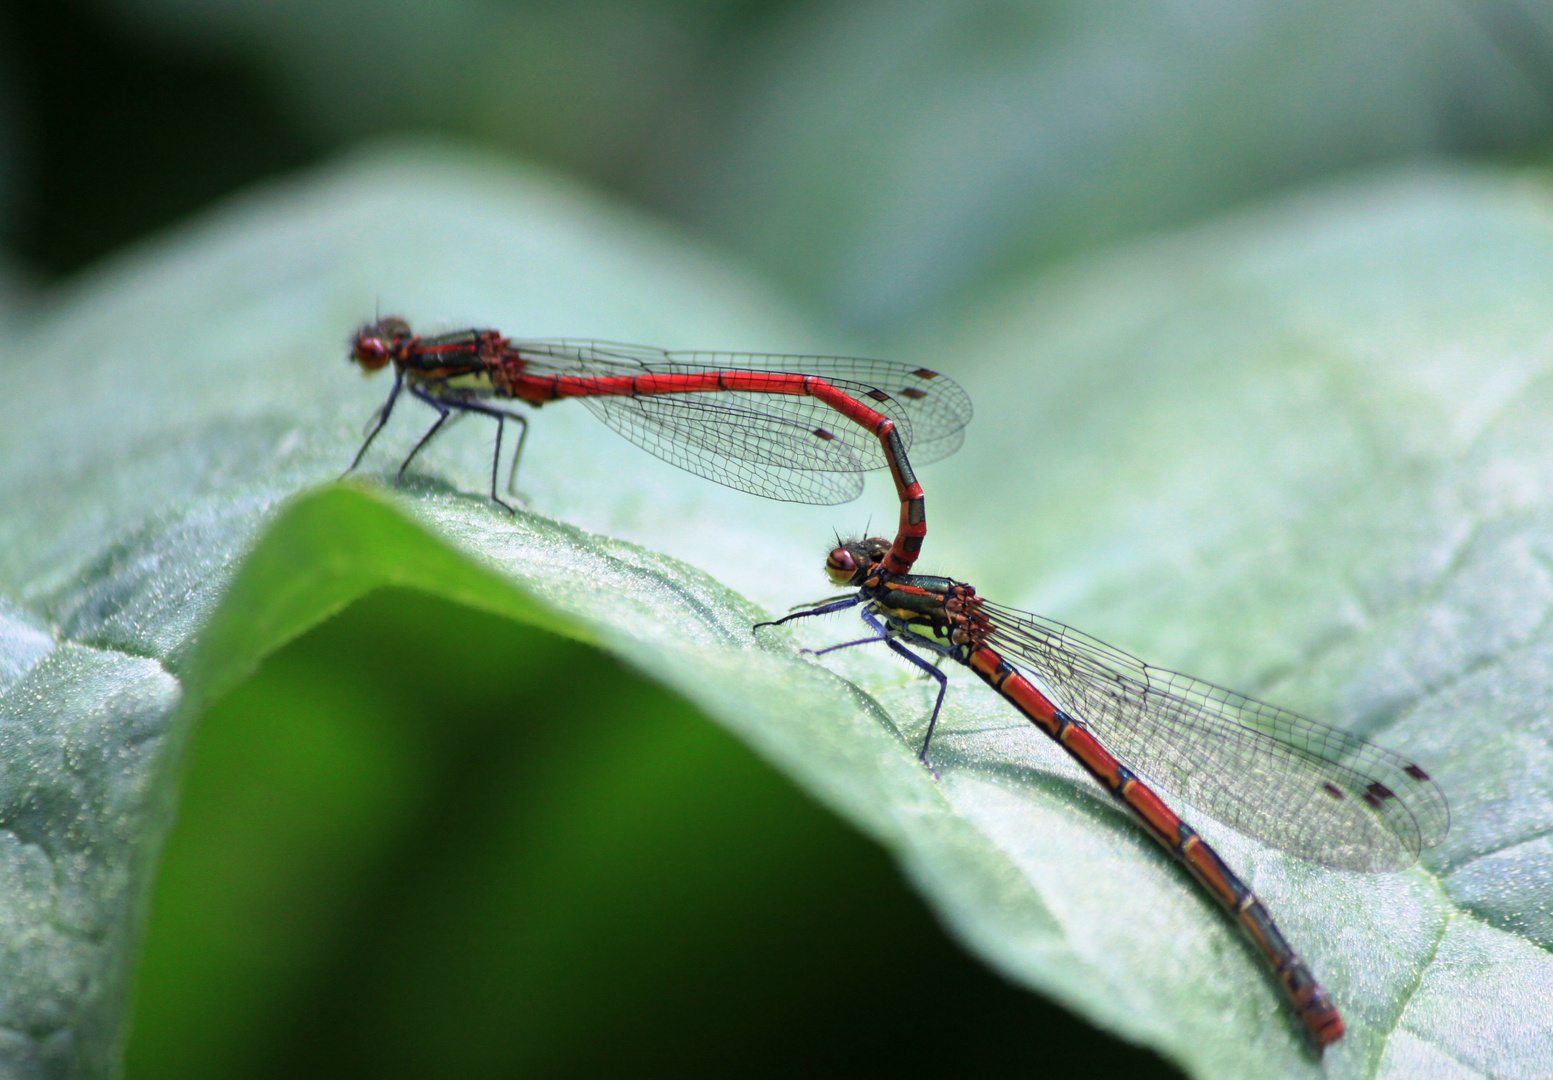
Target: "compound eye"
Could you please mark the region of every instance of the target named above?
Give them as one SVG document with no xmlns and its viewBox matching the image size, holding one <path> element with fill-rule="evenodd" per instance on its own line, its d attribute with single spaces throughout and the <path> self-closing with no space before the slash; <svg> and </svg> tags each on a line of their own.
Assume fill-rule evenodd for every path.
<svg viewBox="0 0 1553 1080">
<path fill-rule="evenodd" d="M 385 366 L 389 361 L 389 347 L 382 339 L 374 337 L 358 337 L 353 348 L 353 359 L 367 371 L 375 371 Z"/>
<path fill-rule="evenodd" d="M 849 584 L 857 573 L 858 567 L 855 557 L 851 550 L 846 547 L 837 547 L 831 551 L 826 561 L 826 572 L 833 582 L 839 585 Z"/>
</svg>

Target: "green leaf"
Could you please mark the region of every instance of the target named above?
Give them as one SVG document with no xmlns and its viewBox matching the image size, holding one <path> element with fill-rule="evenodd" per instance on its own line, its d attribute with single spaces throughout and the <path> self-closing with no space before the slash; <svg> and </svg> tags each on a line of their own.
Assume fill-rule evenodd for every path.
<svg viewBox="0 0 1553 1080">
<path fill-rule="evenodd" d="M 243 695 L 264 656 L 376 588 L 417 589 L 521 625 L 534 662 L 481 676 L 537 715 L 564 717 L 568 674 L 587 670 L 590 644 L 636 675 L 576 684 L 624 715 L 643 677 L 666 689 L 637 716 L 669 716 L 689 701 L 891 852 L 957 938 L 1001 971 L 1205 1077 L 1319 1074 L 1268 978 L 1222 913 L 1060 754 L 975 681 L 955 672 L 930 775 L 915 762 L 931 689 L 887 657 L 856 649 L 814 663 L 793 646 L 847 639 L 847 622 L 751 635 L 762 612 L 815 597 L 829 532 L 862 511 L 772 506 L 698 481 L 640 453 L 566 405 L 539 414 L 521 480 L 534 510 L 510 517 L 485 502 L 490 431 L 468 423 L 436 445 L 401 493 L 381 485 L 427 418 L 403 409 L 351 485 L 330 487 L 386 388 L 344 364 L 344 332 L 378 303 L 422 321 L 694 346 L 795 351 L 827 347 L 748 278 L 670 233 L 542 177 L 402 145 L 231 207 L 157 249 L 131 255 L 59 301 L 21 343 L 31 383 L 6 405 L 0 497 L 0 678 L 1 1023 L 15 1070 L 112 1074 L 133 945 L 193 725 Z M 1381 877 L 1325 872 L 1194 819 L 1258 892 L 1346 1012 L 1351 1033 L 1325 1060 L 1328 1075 L 1532 1075 L 1546 1062 L 1553 969 L 1536 884 L 1549 878 L 1545 685 L 1547 333 L 1540 323 L 1553 274 L 1553 216 L 1546 190 L 1532 179 L 1427 173 L 1325 191 L 1020 285 L 921 357 L 955 355 L 981 411 L 964 453 L 924 472 L 932 526 L 924 567 L 975 581 L 983 593 L 1076 623 L 1131 650 L 1370 733 L 1427 763 L 1454 801 L 1453 834 L 1415 870 Z M 218 877 L 240 902 L 290 847 L 368 861 L 425 781 L 421 733 L 397 726 L 376 742 L 333 714 L 330 683 L 316 671 L 273 702 L 276 744 L 253 769 L 319 799 L 337 761 L 350 811 L 252 826 L 249 864 Z M 257 898 L 253 915 L 252 977 L 228 1002 L 281 985 L 329 913 Z M 431 639 L 384 616 L 379 649 L 407 667 L 484 643 Z M 566 897 L 589 897 L 609 871 L 564 860 L 565 837 L 539 834 Z M 648 780 L 603 758 L 568 775 L 594 793 Z M 643 761 L 673 761 L 650 723 L 635 723 Z M 872 484 L 867 508 L 892 521 L 888 488 Z M 195 758 L 189 791 L 218 811 Z M 144 985 L 175 993 L 155 966 Z M 540 928 L 568 924 L 525 907 Z"/>
</svg>

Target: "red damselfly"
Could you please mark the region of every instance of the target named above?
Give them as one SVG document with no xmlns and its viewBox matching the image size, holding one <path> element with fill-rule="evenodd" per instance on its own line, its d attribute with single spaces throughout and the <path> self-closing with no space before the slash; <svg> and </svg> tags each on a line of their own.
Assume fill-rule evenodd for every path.
<svg viewBox="0 0 1553 1080">
<path fill-rule="evenodd" d="M 882 567 L 889 540 L 845 542 L 831 551 L 825 569 L 834 582 L 859 591 L 761 626 L 860 606 L 871 636 L 822 649 L 817 654 L 880 641 L 937 680 L 940 687 L 919 755 L 924 763 L 947 687 L 947 676 L 913 649 L 964 663 L 1062 747 L 1145 827 L 1239 923 L 1268 964 L 1317 1048 L 1341 1038 L 1345 1027 L 1335 1005 L 1282 935 L 1261 902 L 1212 849 L 1143 780 L 1176 795 L 1248 836 L 1303 858 L 1335 868 L 1373 872 L 1401 870 L 1447 833 L 1450 815 L 1444 794 L 1420 766 L 1366 740 L 1214 685 L 1149 665 L 1058 622 L 983 600 L 970 585 L 945 577 L 893 574 Z"/>
<path fill-rule="evenodd" d="M 534 407 L 576 397 L 608 426 L 648 452 L 697 475 L 746 492 L 778 500 L 822 504 L 847 502 L 862 492 L 861 472 L 888 467 L 901 501 L 900 529 L 887 561 L 892 573 L 908 572 L 926 532 L 924 502 L 904 450 L 911 448 L 920 460 L 935 461 L 957 450 L 973 409 L 959 385 L 930 369 L 869 359 L 664 351 L 642 346 L 562 340 L 518 342 L 492 330 L 466 330 L 422 338 L 402 319 L 390 316 L 360 328 L 352 343 L 351 359 L 369 373 L 393 364 L 396 380 L 348 471 L 355 469 L 386 422 L 404 388 L 440 414 L 402 462 L 397 478 L 454 413 L 478 413 L 498 421 L 491 480 L 491 500 L 510 510 L 496 492 L 504 422 L 512 419 L 521 429 L 507 488 L 512 493 L 528 419 L 499 405 L 512 400 Z"/>
</svg>

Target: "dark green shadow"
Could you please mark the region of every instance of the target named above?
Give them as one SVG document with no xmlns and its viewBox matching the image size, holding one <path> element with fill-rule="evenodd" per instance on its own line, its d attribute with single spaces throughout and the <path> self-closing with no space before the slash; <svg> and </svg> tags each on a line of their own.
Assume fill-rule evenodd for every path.
<svg viewBox="0 0 1553 1080">
<path fill-rule="evenodd" d="M 728 734 L 675 697 L 586 645 L 405 589 L 379 590 L 284 648 L 205 715 L 193 741 L 180 811 L 159 872 L 137 987 L 127 1073 L 140 1078 L 367 1077 L 795 1076 L 802 1075 L 1145 1077 L 1177 1075 L 1152 1054 L 1111 1039 L 1054 1005 L 1005 983 L 950 943 L 883 851 L 813 803 Z"/>
</svg>

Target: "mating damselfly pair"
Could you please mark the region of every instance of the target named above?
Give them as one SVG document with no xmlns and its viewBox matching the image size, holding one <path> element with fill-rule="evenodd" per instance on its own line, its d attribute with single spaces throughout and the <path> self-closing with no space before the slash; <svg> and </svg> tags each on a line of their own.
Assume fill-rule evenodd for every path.
<svg viewBox="0 0 1553 1080">
<path fill-rule="evenodd" d="M 770 499 L 825 504 L 844 502 L 860 494 L 862 472 L 887 467 L 902 505 L 896 536 L 838 543 L 826 563 L 830 580 L 855 592 L 761 626 L 857 607 L 870 633 L 819 652 L 881 642 L 940 684 L 919 755 L 925 765 L 948 680 L 924 655 L 965 664 L 1074 758 L 1230 913 L 1267 963 L 1316 1048 L 1341 1038 L 1345 1026 L 1333 1001 L 1282 935 L 1259 899 L 1153 789 L 1175 794 L 1248 836 L 1324 866 L 1372 872 L 1399 870 L 1444 836 L 1450 823 L 1446 798 L 1422 766 L 1366 740 L 1214 685 L 1144 663 L 1059 623 L 987 601 L 964 581 L 911 573 L 926 534 L 925 499 L 907 454 L 932 462 L 958 449 L 971 414 L 970 400 L 955 382 L 931 369 L 853 358 L 669 352 L 637 346 L 577 341 L 521 341 L 481 328 L 421 338 L 401 319 L 387 317 L 359 330 L 350 357 L 368 372 L 393 365 L 395 382 L 351 468 L 358 466 L 405 390 L 431 407 L 438 417 L 402 461 L 398 476 L 456 412 L 487 415 L 497 422 L 490 495 L 498 505 L 502 431 L 510 419 L 522 429 L 507 485 L 511 492 L 529 418 L 508 408 L 577 398 L 606 424 L 648 452 L 704 478 Z"/>
</svg>

